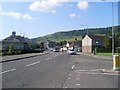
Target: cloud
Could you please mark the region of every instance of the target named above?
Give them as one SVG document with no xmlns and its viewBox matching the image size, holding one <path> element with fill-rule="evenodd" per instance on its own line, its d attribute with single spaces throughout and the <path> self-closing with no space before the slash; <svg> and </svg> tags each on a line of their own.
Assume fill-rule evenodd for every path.
<svg viewBox="0 0 120 90">
<path fill-rule="evenodd" d="M 89 6 L 88 2 L 86 1 L 80 1 L 77 6 L 80 8 L 78 9 L 84 10 L 88 8 Z"/>
<path fill-rule="evenodd" d="M 56 10 L 52 10 L 52 13 L 56 13 Z"/>
<path fill-rule="evenodd" d="M 29 7 L 29 9 L 33 11 L 46 12 L 55 12 L 54 8 L 60 5 L 60 4 L 59 0 L 44 0 L 40 1 L 36 1 L 32 3 Z"/>
<path fill-rule="evenodd" d="M 12 12 L 3 12 L 0 14 L 7 16 L 11 16 L 15 18 L 16 19 L 35 19 L 35 18 L 27 14 L 22 14 L 18 12 L 14 12 L 10 11 Z"/>
<path fill-rule="evenodd" d="M 74 13 L 73 13 L 69 15 L 71 18 L 78 16 Z"/>
</svg>

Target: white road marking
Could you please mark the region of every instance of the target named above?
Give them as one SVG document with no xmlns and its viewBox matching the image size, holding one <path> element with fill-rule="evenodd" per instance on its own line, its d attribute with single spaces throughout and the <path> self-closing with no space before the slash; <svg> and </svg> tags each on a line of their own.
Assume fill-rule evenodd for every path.
<svg viewBox="0 0 120 90">
<path fill-rule="evenodd" d="M 26 65 L 27 67 L 30 66 L 40 63 L 40 61 L 37 62 Z"/>
<path fill-rule="evenodd" d="M 73 70 L 74 69 L 74 65 L 70 68 Z"/>
<path fill-rule="evenodd" d="M 58 54 L 55 56 L 60 56 Z"/>
<path fill-rule="evenodd" d="M 70 79 L 72 78 L 67 78 Z"/>
<path fill-rule="evenodd" d="M 89 71 L 101 71 L 99 70 L 105 71 L 107 69 L 94 69 Z"/>
<path fill-rule="evenodd" d="M 113 73 L 102 73 L 105 75 L 120 75 L 120 74 L 116 73 L 117 74 Z"/>
<path fill-rule="evenodd" d="M 73 72 L 77 73 L 77 76 L 80 76 L 80 74 L 85 74 L 98 75 L 120 75 L 119 73 L 110 72 L 106 72 L 105 73 L 106 69 L 93 69 L 91 70 L 76 70 Z M 102 72 L 97 72 L 99 71 L 104 71 Z"/>
<path fill-rule="evenodd" d="M 88 70 L 86 70 L 76 70 L 73 72 L 84 72 Z"/>
<path fill-rule="evenodd" d="M 52 56 L 55 57 L 57 56 Z"/>
<path fill-rule="evenodd" d="M 59 55 L 54 55 L 57 57 Z"/>
<path fill-rule="evenodd" d="M 120 74 L 116 73 L 99 73 L 87 72 L 84 72 L 80 73 L 81 74 L 85 74 L 98 75 L 120 75 Z M 76 76 L 79 76 L 79 74 L 78 75 Z"/>
<path fill-rule="evenodd" d="M 85 55 L 92 57 L 98 58 L 102 59 L 100 58 L 105 59 L 111 59 L 113 58 L 106 57 L 102 57 L 91 55 L 83 53 L 79 53 Z"/>
<path fill-rule="evenodd" d="M 46 61 L 52 59 L 52 57 L 45 59 Z"/>
<path fill-rule="evenodd" d="M 75 84 L 78 86 L 80 86 L 80 84 Z"/>
<path fill-rule="evenodd" d="M 7 70 L 0 73 L 1 74 L 3 74 L 9 72 L 17 70 L 15 69 L 10 69 L 12 70 Z"/>
<path fill-rule="evenodd" d="M 68 86 L 64 87 L 62 88 L 68 88 L 66 87 Z"/>
<path fill-rule="evenodd" d="M 54 88 L 54 85 L 51 87 Z"/>
<path fill-rule="evenodd" d="M 46 61 L 50 59 L 48 58 L 44 60 L 46 60 Z"/>
</svg>

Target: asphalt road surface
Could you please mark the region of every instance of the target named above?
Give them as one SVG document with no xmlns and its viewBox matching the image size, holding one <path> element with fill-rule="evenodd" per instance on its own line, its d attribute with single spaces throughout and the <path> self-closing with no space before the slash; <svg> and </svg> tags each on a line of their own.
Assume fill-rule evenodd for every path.
<svg viewBox="0 0 120 90">
<path fill-rule="evenodd" d="M 119 74 L 112 72 L 103 72 L 106 70 L 111 70 L 112 68 L 112 60 L 108 59 L 99 58 L 86 55 L 85 55 L 81 53 L 77 55 L 69 55 L 65 52 L 57 52 L 59 53 L 50 52 L 50 54 L 24 59 L 17 61 L 6 62 L 2 63 L 2 72 L 0 72 L 0 75 L 2 75 L 2 88 L 118 88 L 118 78 Z"/>
</svg>

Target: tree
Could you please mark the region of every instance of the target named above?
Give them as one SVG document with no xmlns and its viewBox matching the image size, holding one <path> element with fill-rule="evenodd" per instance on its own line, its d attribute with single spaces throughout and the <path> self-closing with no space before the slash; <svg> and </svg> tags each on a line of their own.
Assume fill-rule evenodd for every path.
<svg viewBox="0 0 120 90">
<path fill-rule="evenodd" d="M 107 33 L 104 40 L 105 44 L 104 45 L 107 50 L 108 48 L 108 51 L 111 51 L 112 47 L 112 38 L 109 36 L 112 36 L 110 32 L 108 35 Z"/>
<path fill-rule="evenodd" d="M 9 45 L 8 54 L 12 54 L 14 51 L 13 44 L 11 44 Z"/>
<path fill-rule="evenodd" d="M 120 33 L 119 33 L 115 35 L 115 48 L 118 47 L 120 47 Z"/>
<path fill-rule="evenodd" d="M 60 45 L 61 46 L 63 46 L 63 42 L 61 40 Z"/>
</svg>

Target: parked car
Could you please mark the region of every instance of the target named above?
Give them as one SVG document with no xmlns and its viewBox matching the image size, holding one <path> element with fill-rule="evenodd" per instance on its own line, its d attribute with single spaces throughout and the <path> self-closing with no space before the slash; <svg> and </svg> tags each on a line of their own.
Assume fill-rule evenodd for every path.
<svg viewBox="0 0 120 90">
<path fill-rule="evenodd" d="M 54 48 L 56 49 L 53 49 L 54 52 L 59 52 L 61 50 Z"/>
<path fill-rule="evenodd" d="M 71 55 L 76 55 L 77 54 L 75 50 L 74 49 L 70 49 L 69 51 L 68 49 L 68 54 Z"/>
</svg>

